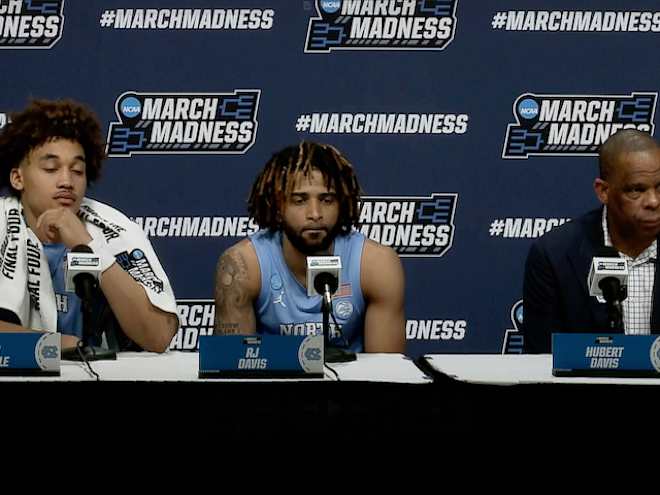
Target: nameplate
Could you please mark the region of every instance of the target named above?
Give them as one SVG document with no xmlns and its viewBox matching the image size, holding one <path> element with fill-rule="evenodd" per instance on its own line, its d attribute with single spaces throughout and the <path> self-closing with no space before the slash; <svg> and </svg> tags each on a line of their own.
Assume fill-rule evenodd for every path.
<svg viewBox="0 0 660 495">
<path fill-rule="evenodd" d="M 199 378 L 317 378 L 324 376 L 324 343 L 322 335 L 300 336 L 264 335 L 199 336 Z"/>
<path fill-rule="evenodd" d="M 33 376 L 37 375 L 60 376 L 60 359 L 61 337 L 59 333 L 15 332 L 0 332 L 0 375 L 7 376 Z"/>
<path fill-rule="evenodd" d="M 634 335 L 583 333 L 578 334 L 566 333 L 556 333 L 552 337 L 553 376 L 598 376 L 621 377 L 660 377 L 660 335 Z"/>
</svg>

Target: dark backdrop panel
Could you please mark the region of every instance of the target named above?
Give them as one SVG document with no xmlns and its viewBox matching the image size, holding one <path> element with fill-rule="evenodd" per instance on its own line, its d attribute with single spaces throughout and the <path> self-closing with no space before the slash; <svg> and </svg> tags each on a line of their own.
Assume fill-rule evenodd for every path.
<svg viewBox="0 0 660 495">
<path fill-rule="evenodd" d="M 516 352 L 516 340 L 506 343 L 507 330 L 516 331 L 511 309 L 520 298 L 524 260 L 531 243 L 540 234 L 527 227 L 547 224 L 552 219 L 570 219 L 597 205 L 591 186 L 598 168 L 594 155 L 568 155 L 555 152 L 518 159 L 502 158 L 508 124 L 515 124 L 514 102 L 525 93 L 561 99 L 577 94 L 588 100 L 604 95 L 623 97 L 642 92 L 657 95 L 660 67 L 657 61 L 660 33 L 660 10 L 656 1 L 617 2 L 613 1 L 471 1 L 416 0 L 415 13 L 445 7 L 455 18 L 452 40 L 441 50 L 422 48 L 403 50 L 380 44 L 380 49 L 336 49 L 323 53 L 305 53 L 308 23 L 324 9 L 332 11 L 334 2 L 303 0 L 148 0 L 22 1 L 20 17 L 62 8 L 61 38 L 48 49 L 18 49 L 5 31 L 0 50 L 0 126 L 6 113 L 23 108 L 30 98 L 74 98 L 90 105 L 99 115 L 106 132 L 119 118 L 114 109 L 121 94 L 225 94 L 240 90 L 260 90 L 253 145 L 244 153 L 176 154 L 168 152 L 108 158 L 102 180 L 89 191 L 91 196 L 114 205 L 144 225 L 172 281 L 182 313 L 182 329 L 172 348 L 194 347 L 197 337 L 212 326 L 213 273 L 219 253 L 246 235 L 204 230 L 204 222 L 226 222 L 246 215 L 245 201 L 254 176 L 273 152 L 304 138 L 337 145 L 354 164 L 367 198 L 414 201 L 418 208 L 430 208 L 431 195 L 457 195 L 451 231 L 451 247 L 440 256 L 404 256 L 409 355 L 442 352 L 483 353 Z M 299 116 L 315 114 L 450 114 L 466 116 L 467 125 L 462 133 L 372 133 L 296 130 Z M 118 29 L 101 25 L 120 10 L 160 9 L 210 9 L 270 11 L 261 29 Z M 648 12 L 648 31 L 606 31 L 593 20 L 584 31 L 529 29 L 522 23 L 515 29 L 495 28 L 499 12 L 511 17 L 514 10 L 538 17 L 542 11 L 599 16 Z M 200 228 L 173 235 L 168 226 L 182 218 L 198 221 Z M 0 12 L 9 9 L 10 1 L 1 0 Z M 498 220 L 507 226 L 497 235 Z M 341 9 L 351 2 L 337 1 Z M 649 123 L 655 118 L 654 102 Z"/>
</svg>

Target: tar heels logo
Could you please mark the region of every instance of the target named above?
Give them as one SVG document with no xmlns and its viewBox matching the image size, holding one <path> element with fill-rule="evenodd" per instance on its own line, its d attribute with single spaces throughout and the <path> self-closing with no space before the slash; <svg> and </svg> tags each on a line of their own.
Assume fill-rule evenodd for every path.
<svg viewBox="0 0 660 495">
<path fill-rule="evenodd" d="M 52 47 L 58 42 L 62 35 L 64 20 L 63 12 L 64 6 L 64 0 L 0 0 L 0 49 L 48 49 Z"/>
<path fill-rule="evenodd" d="M 660 336 L 654 340 L 654 341 L 650 348 L 650 356 L 651 363 L 653 367 L 656 371 L 660 372 Z"/>
<path fill-rule="evenodd" d="M 622 96 L 582 95 L 539 95 L 528 93 L 518 96 L 514 103 L 513 110 L 517 123 L 508 125 L 502 158 L 527 158 L 531 155 L 564 155 L 593 156 L 597 155 L 599 147 L 606 139 L 620 129 L 631 128 L 654 134 L 654 117 L 658 93 L 634 93 Z"/>
<path fill-rule="evenodd" d="M 453 40 L 456 23 L 456 7 L 458 0 L 385 0 L 381 1 L 361 0 L 316 0 L 316 9 L 319 17 L 310 18 L 304 52 L 311 53 L 328 52 L 332 50 L 442 50 Z"/>
<path fill-rule="evenodd" d="M 384 245 L 392 247 L 401 257 L 441 257 L 452 247 L 454 232 L 454 218 L 458 197 L 457 193 L 433 193 L 429 196 L 383 197 L 373 196 L 363 197 L 360 206 L 360 231 L 369 238 Z"/>
<path fill-rule="evenodd" d="M 107 148 L 108 156 L 127 157 L 133 154 L 243 154 L 255 143 L 258 124 L 257 114 L 261 90 L 236 90 L 231 93 L 184 94 L 127 92 L 118 97 L 115 103 L 118 122 L 110 123 Z"/>
<path fill-rule="evenodd" d="M 155 274 L 150 263 L 141 249 L 135 249 L 129 253 L 125 251 L 115 256 L 119 265 L 133 277 L 136 281 L 158 293 L 162 293 L 164 289 L 163 281 L 158 278 Z"/>
<path fill-rule="evenodd" d="M 512 306 L 510 314 L 513 329 L 506 329 L 502 350 L 502 354 L 519 354 L 523 353 L 523 348 L 524 336 L 522 332 L 523 316 L 523 301 L 519 300 Z"/>
</svg>

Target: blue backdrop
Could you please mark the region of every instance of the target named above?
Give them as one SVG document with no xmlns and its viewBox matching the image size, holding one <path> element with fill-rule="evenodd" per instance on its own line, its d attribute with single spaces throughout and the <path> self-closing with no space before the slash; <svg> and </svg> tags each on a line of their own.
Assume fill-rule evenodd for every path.
<svg viewBox="0 0 660 495">
<path fill-rule="evenodd" d="M 543 232 L 597 205 L 591 186 L 597 170 L 595 154 L 600 141 L 625 124 L 653 133 L 660 67 L 660 10 L 656 1 L 616 1 L 318 0 L 0 0 L 0 125 L 31 98 L 75 98 L 95 109 L 107 131 L 109 155 L 101 180 L 88 195 L 113 205 L 144 226 L 175 288 L 182 324 L 171 348 L 196 349 L 198 335 L 210 332 L 213 324 L 213 283 L 216 260 L 223 250 L 255 229 L 246 217 L 246 197 L 254 177 L 273 152 L 304 139 L 327 142 L 340 148 L 354 164 L 365 193 L 362 219 L 366 233 L 400 252 L 407 277 L 406 305 L 408 354 L 447 352 L 491 353 L 517 352 L 523 264 L 531 242 Z"/>
</svg>

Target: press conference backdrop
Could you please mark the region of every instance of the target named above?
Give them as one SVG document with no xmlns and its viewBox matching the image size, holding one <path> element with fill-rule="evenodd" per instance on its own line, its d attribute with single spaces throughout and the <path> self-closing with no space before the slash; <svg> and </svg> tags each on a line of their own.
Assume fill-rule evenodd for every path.
<svg viewBox="0 0 660 495">
<path fill-rule="evenodd" d="M 620 127 L 634 127 L 654 134 L 660 67 L 660 6 L 657 1 L 479 0 L 0 0 L 0 127 L 31 98 L 75 98 L 91 106 L 102 120 L 110 154 L 101 180 L 88 194 L 120 209 L 145 229 L 170 277 L 179 302 L 181 326 L 171 348 L 196 350 L 199 336 L 213 330 L 213 275 L 219 253 L 256 229 L 246 216 L 246 197 L 254 177 L 273 152 L 304 139 L 337 145 L 354 164 L 365 193 L 361 207 L 361 229 L 371 238 L 394 248 L 401 255 L 405 271 L 408 354 L 520 352 L 521 288 L 525 256 L 535 238 L 597 205 L 592 189 L 598 145 Z M 148 262 L 130 260 L 134 276 L 150 277 Z"/>
</svg>

